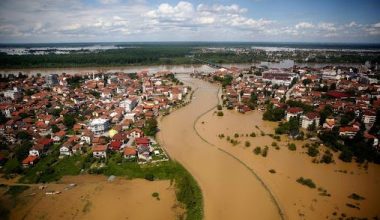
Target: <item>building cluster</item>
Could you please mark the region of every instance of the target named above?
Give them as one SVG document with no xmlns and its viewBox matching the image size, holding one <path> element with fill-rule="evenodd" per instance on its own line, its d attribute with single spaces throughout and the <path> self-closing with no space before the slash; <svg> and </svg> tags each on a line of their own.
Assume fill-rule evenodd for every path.
<svg viewBox="0 0 380 220">
<path fill-rule="evenodd" d="M 156 128 L 156 118 L 161 114 L 168 112 L 175 105 L 183 102 L 188 92 L 188 87 L 181 85 L 172 73 L 167 71 L 150 74 L 146 70 L 131 74 L 120 73 L 69 75 L 50 74 L 43 77 L 34 77 L 20 78 L 7 82 L 0 82 L 0 109 L 1 113 L 0 136 L 2 144 L 0 154 L 0 161 L 3 165 L 6 160 L 15 157 L 17 147 L 27 142 L 31 145 L 28 149 L 29 152 L 21 163 L 26 167 L 35 164 L 42 156 L 51 153 L 55 148 L 59 148 L 60 156 L 70 156 L 74 154 L 90 153 L 97 158 L 107 158 L 107 152 L 114 151 L 123 154 L 124 158 L 135 158 L 140 162 L 147 162 L 152 161 L 152 157 L 164 158 L 165 154 L 150 135 Z"/>
<path fill-rule="evenodd" d="M 374 73 L 370 71 L 354 70 L 348 67 L 343 67 L 339 68 L 331 66 L 327 66 L 319 68 L 299 67 L 294 66 L 290 68 L 259 70 L 259 74 L 254 74 L 250 71 L 236 68 L 232 69 L 225 68 L 218 70 L 211 74 L 194 74 L 195 77 L 203 78 L 209 81 L 215 81 L 216 76 L 220 79 L 225 79 L 232 76 L 231 82 L 223 88 L 223 104 L 229 109 L 233 109 L 243 113 L 253 109 L 266 110 L 267 107 L 283 109 L 285 113 L 283 120 L 288 121 L 293 117 L 297 118 L 299 123 L 299 127 L 305 129 L 318 131 L 331 130 L 336 129 L 341 137 L 353 138 L 360 130 L 364 130 L 364 138 L 372 141 L 375 148 L 380 149 L 378 141 L 380 134 L 374 132 L 373 126 L 377 119 L 377 112 L 380 108 L 380 85 Z M 322 117 L 322 113 L 326 112 L 326 108 L 331 112 L 326 116 Z M 289 101 L 295 103 L 300 106 L 295 106 L 289 105 Z M 304 110 L 303 105 L 309 108 Z"/>
</svg>

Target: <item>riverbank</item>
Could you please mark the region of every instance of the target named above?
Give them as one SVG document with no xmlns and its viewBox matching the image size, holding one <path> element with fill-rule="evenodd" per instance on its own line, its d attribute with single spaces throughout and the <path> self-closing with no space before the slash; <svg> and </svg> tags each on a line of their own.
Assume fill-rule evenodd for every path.
<svg viewBox="0 0 380 220">
<path fill-rule="evenodd" d="M 380 194 L 378 189 L 380 182 L 380 166 L 373 164 L 369 164 L 367 169 L 355 163 L 345 163 L 341 161 L 334 155 L 335 163 L 329 164 L 317 164 L 312 162 L 313 158 L 306 155 L 306 148 L 301 148 L 308 141 L 293 141 L 282 135 L 279 142 L 268 135 L 273 133 L 277 123 L 262 121 L 262 113 L 258 111 L 253 111 L 246 114 L 241 114 L 234 111 L 223 110 L 224 116 L 220 117 L 214 113 L 215 109 L 202 116 L 194 126 L 202 138 L 239 160 L 259 176 L 278 200 L 289 219 L 316 219 L 327 218 L 336 219 L 343 216 L 351 217 L 370 218 L 380 215 L 377 205 L 380 201 Z M 296 180 L 301 177 L 310 178 L 316 185 L 315 189 L 299 184 Z M 265 157 L 254 154 L 253 150 L 258 146 L 263 150 L 267 145 L 268 151 Z M 292 151 L 288 149 L 288 143 L 296 143 L 296 150 Z M 349 198 L 354 193 L 366 199 L 360 200 Z M 236 140 L 238 144 L 233 144 L 226 138 Z M 324 152 L 327 148 L 319 147 L 320 153 Z M 225 138 L 220 138 L 222 133 Z M 275 142 L 277 146 L 271 146 Z M 252 132 L 255 136 L 251 137 Z"/>
</svg>

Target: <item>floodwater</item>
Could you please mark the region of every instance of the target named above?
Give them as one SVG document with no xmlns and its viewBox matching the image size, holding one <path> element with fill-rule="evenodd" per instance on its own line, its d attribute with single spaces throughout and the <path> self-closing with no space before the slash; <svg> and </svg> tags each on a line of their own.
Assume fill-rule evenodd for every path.
<svg viewBox="0 0 380 220">
<path fill-rule="evenodd" d="M 200 118 L 195 126 L 200 135 L 209 142 L 232 154 L 257 173 L 275 196 L 283 209 L 288 219 L 338 219 L 343 216 L 366 218 L 371 219 L 376 216 L 380 216 L 380 190 L 380 166 L 370 163 L 367 169 L 356 163 L 344 163 L 338 159 L 338 154 L 334 153 L 335 163 L 327 164 L 317 164 L 312 162 L 312 158 L 306 154 L 306 148 L 301 147 L 308 141 L 293 141 L 282 135 L 280 142 L 276 141 L 281 149 L 277 150 L 270 145 L 275 141 L 267 134 L 273 134 L 277 123 L 262 121 L 262 112 L 254 111 L 244 114 L 240 114 L 235 111 L 223 110 L 224 116 L 219 118 L 213 110 Z M 317 185 L 315 189 L 311 189 L 296 182 L 299 177 L 310 178 Z M 256 155 L 251 151 L 257 146 L 268 146 L 269 151 L 267 157 Z M 238 145 L 234 146 L 225 139 L 218 138 L 220 133 L 240 141 Z M 364 200 L 355 200 L 348 198 L 353 192 L 365 198 Z M 289 151 L 287 147 L 288 142 L 297 144 L 297 151 Z M 317 158 L 321 157 L 326 148 L 319 146 L 320 154 Z M 330 196 L 323 195 L 317 188 L 323 188 Z M 256 137 L 249 137 L 251 132 L 256 132 Z M 269 173 L 269 169 L 274 169 L 276 174 Z M 250 141 L 250 147 L 245 146 L 246 141 Z M 267 135 L 261 137 L 261 130 Z M 348 203 L 357 207 L 355 208 L 349 207 Z M 238 139 L 234 137 L 235 133 L 239 135 Z"/>
<path fill-rule="evenodd" d="M 38 184 L 32 185 L 29 189 L 19 196 L 15 207 L 11 210 L 10 219 L 23 219 L 27 220 L 38 219 L 166 219 L 177 219 L 184 213 L 176 200 L 174 186 L 171 186 L 169 180 L 161 181 L 148 181 L 141 179 L 127 180 L 118 178 L 112 182 L 107 182 L 107 177 L 91 175 L 83 176 L 66 176 L 57 183 L 46 184 L 47 188 L 43 190 L 38 189 Z M 61 194 L 53 195 L 45 195 L 45 191 L 54 191 L 56 190 L 61 191 Z M 77 186 L 68 190 L 63 189 L 70 183 L 76 183 Z M 155 192 L 159 193 L 159 200 L 151 195 Z M 36 193 L 33 197 L 28 195 Z"/>
<path fill-rule="evenodd" d="M 198 72 L 211 73 L 215 71 L 215 69 L 207 65 L 200 65 L 139 65 L 108 67 L 89 67 L 57 68 L 44 68 L 6 69 L 0 69 L 0 74 L 4 75 L 11 74 L 17 74 L 20 72 L 24 74 L 31 75 L 37 75 L 38 72 L 42 75 L 53 74 L 60 74 L 64 73 L 69 74 L 89 74 L 103 72 L 110 72 L 108 73 L 116 72 L 120 72 L 131 73 L 138 72 L 142 70 L 147 70 L 151 73 L 155 73 L 159 71 L 170 71 L 174 73 L 191 73 L 195 71 Z M 251 64 L 223 64 L 223 66 L 228 68 L 233 66 L 240 68 L 250 68 Z"/>
<path fill-rule="evenodd" d="M 184 75 L 177 75 L 178 78 L 187 84 L 192 86 L 195 91 L 192 102 L 185 107 L 175 111 L 161 120 L 159 124 L 160 130 L 158 134 L 158 139 L 173 159 L 178 161 L 185 166 L 194 177 L 200 186 L 203 194 L 204 202 L 205 219 L 215 219 L 219 220 L 224 219 L 281 219 L 280 211 L 275 199 L 252 172 L 237 159 L 214 146 L 207 143 L 198 136 L 194 128 L 194 124 L 199 117 L 217 104 L 218 86 Z"/>
</svg>

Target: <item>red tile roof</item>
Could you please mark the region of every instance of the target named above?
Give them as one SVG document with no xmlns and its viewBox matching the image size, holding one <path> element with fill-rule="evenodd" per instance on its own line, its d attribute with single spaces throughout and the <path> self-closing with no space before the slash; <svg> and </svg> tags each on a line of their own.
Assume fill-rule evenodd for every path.
<svg viewBox="0 0 380 220">
<path fill-rule="evenodd" d="M 22 162 L 22 164 L 30 164 L 38 159 L 38 156 L 29 155 L 29 156 L 25 158 Z"/>
<path fill-rule="evenodd" d="M 136 138 L 135 140 L 135 143 L 138 145 L 148 145 L 150 141 L 149 140 L 148 138 L 144 137 L 140 138 Z"/>
<path fill-rule="evenodd" d="M 292 108 L 288 108 L 287 111 L 289 113 L 290 113 L 294 114 L 299 113 L 303 111 L 303 109 L 299 107 L 290 107 Z"/>
<path fill-rule="evenodd" d="M 124 149 L 124 155 L 128 156 L 131 155 L 136 155 L 137 151 L 133 148 L 128 147 Z"/>
<path fill-rule="evenodd" d="M 95 145 L 97 146 L 93 146 L 92 149 L 94 152 L 99 152 L 106 151 L 107 147 L 108 146 L 102 145 Z"/>
</svg>

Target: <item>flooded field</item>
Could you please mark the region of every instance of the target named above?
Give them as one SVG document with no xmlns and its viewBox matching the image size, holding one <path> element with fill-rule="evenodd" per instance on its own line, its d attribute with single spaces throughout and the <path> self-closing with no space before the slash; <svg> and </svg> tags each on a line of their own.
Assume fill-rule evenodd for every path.
<svg viewBox="0 0 380 220">
<path fill-rule="evenodd" d="M 156 181 L 152 182 L 140 179 L 131 180 L 117 179 L 112 182 L 108 182 L 106 176 L 69 176 L 65 177 L 57 183 L 46 184 L 47 188 L 43 190 L 38 189 L 39 184 L 31 185 L 31 188 L 22 193 L 17 199 L 16 206 L 11 209 L 10 219 L 23 219 L 27 220 L 38 219 L 178 219 L 178 217 L 183 211 L 178 205 L 176 201 L 174 188 L 170 185 L 170 181 Z M 61 193 L 56 195 L 45 195 L 45 191 L 61 191 Z M 70 183 L 75 183 L 78 185 L 68 190 L 63 189 Z M 155 192 L 158 193 L 159 200 L 151 195 Z"/>
<path fill-rule="evenodd" d="M 278 204 L 262 184 L 244 164 L 217 148 L 209 144 L 199 137 L 194 129 L 194 124 L 199 117 L 217 104 L 217 100 L 218 86 L 196 79 L 192 79 L 185 75 L 178 75 L 179 79 L 192 86 L 195 91 L 193 100 L 189 105 L 174 112 L 160 121 L 160 131 L 158 135 L 159 140 L 168 152 L 171 157 L 184 165 L 194 177 L 200 186 L 203 194 L 205 207 L 205 219 L 282 219 Z"/>
<path fill-rule="evenodd" d="M 368 169 L 355 163 L 344 163 L 338 159 L 338 155 L 334 154 L 335 163 L 327 164 L 321 164 L 312 163 L 312 158 L 305 153 L 306 149 L 301 147 L 308 141 L 293 141 L 282 135 L 280 142 L 267 135 L 274 133 L 274 129 L 277 123 L 262 121 L 262 112 L 256 111 L 245 114 L 241 114 L 234 111 L 223 110 L 224 116 L 218 117 L 213 110 L 200 118 L 195 126 L 200 135 L 207 141 L 233 155 L 253 170 L 261 178 L 278 200 L 288 219 L 338 219 L 343 216 L 352 217 L 366 217 L 370 219 L 376 216 L 380 216 L 380 210 L 378 205 L 380 201 L 380 169 L 380 165 L 369 164 Z M 309 188 L 296 182 L 299 177 L 310 178 L 316 185 L 316 189 Z M 268 145 L 268 153 L 266 157 L 254 154 L 253 149 L 258 146 L 262 148 Z M 353 192 L 365 198 L 359 201 L 348 198 Z M 290 151 L 287 143 L 296 143 L 297 151 Z M 240 142 L 235 146 L 226 140 L 227 136 Z M 271 146 L 274 141 L 279 145 L 278 150 Z M 320 154 L 325 151 L 326 147 L 319 147 Z M 248 148 L 245 144 L 246 140 L 251 144 Z M 256 137 L 248 136 L 255 131 Z M 327 191 L 324 193 L 317 188 L 322 188 Z M 217 136 L 221 134 L 225 135 L 224 139 Z M 268 171 L 274 170 L 275 174 Z M 236 139 L 235 134 L 239 135 Z"/>
</svg>

